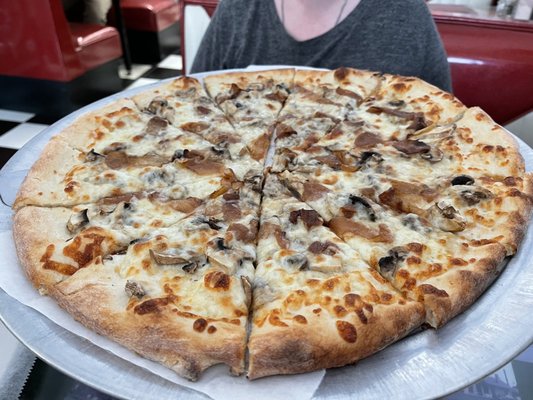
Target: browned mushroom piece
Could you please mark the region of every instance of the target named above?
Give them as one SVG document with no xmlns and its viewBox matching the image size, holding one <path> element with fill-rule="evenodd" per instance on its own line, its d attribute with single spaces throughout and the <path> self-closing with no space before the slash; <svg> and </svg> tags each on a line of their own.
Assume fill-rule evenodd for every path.
<svg viewBox="0 0 533 400">
<path fill-rule="evenodd" d="M 350 203 L 354 206 L 356 211 L 363 211 L 358 213 L 359 218 L 363 213 L 370 221 L 375 222 L 377 218 L 376 214 L 372 206 L 369 201 L 362 197 L 354 195 L 350 195 L 349 198 Z"/>
<path fill-rule="evenodd" d="M 80 229 L 84 226 L 89 222 L 88 214 L 88 209 L 84 209 L 80 211 L 71 215 L 66 225 L 67 229 L 70 233 L 74 233 Z"/>
<path fill-rule="evenodd" d="M 236 247 L 231 247 L 226 243 L 222 237 L 216 237 L 208 242 L 206 246 L 206 256 L 211 265 L 229 269 L 232 273 L 236 271 L 238 267 L 242 265 L 244 261 L 253 261 L 254 259 L 248 252 Z"/>
<path fill-rule="evenodd" d="M 167 100 L 160 96 L 155 96 L 157 97 L 153 98 L 145 109 L 146 112 L 156 115 L 160 115 L 168 106 L 169 105 Z"/>
<path fill-rule="evenodd" d="M 422 153 L 421 152 L 420 157 L 433 163 L 438 162 L 439 162 L 444 158 L 444 154 L 440 149 L 435 146 L 432 146 L 428 152 Z"/>
<path fill-rule="evenodd" d="M 105 157 L 101 154 L 94 151 L 96 150 L 92 149 L 87 153 L 86 152 L 85 161 L 88 162 L 93 162 L 99 159 L 103 159 Z"/>
<path fill-rule="evenodd" d="M 475 182 L 474 178 L 468 175 L 458 175 L 452 179 L 451 184 L 453 186 L 473 185 Z"/>
<path fill-rule="evenodd" d="M 137 282 L 133 280 L 127 280 L 126 284 L 125 285 L 125 291 L 126 295 L 130 298 L 134 296 L 140 299 L 145 295 L 145 292 L 142 286 Z"/>
<path fill-rule="evenodd" d="M 308 270 L 309 268 L 309 263 L 308 259 L 305 255 L 300 253 L 296 253 L 285 258 L 285 261 L 288 266 L 293 269 L 300 271 Z"/>
<path fill-rule="evenodd" d="M 248 277 L 246 276 L 240 276 L 241 281 L 243 288 L 245 296 L 245 303 L 247 308 L 249 308 L 252 303 L 252 285 Z"/>
<path fill-rule="evenodd" d="M 166 129 L 168 125 L 168 121 L 164 119 L 159 116 L 154 116 L 149 120 L 145 129 L 145 133 L 149 135 L 158 135 L 162 130 Z"/>
<path fill-rule="evenodd" d="M 405 139 L 403 140 L 392 142 L 392 146 L 401 152 L 408 155 L 424 153 L 427 153 L 431 151 L 431 146 L 420 140 Z"/>
<path fill-rule="evenodd" d="M 394 278 L 401 262 L 407 257 L 408 251 L 404 248 L 400 246 L 392 248 L 390 251 L 389 249 L 388 255 L 379 259 L 378 264 L 379 268 L 379 272 L 386 278 L 390 280 Z"/>
<path fill-rule="evenodd" d="M 463 231 L 466 226 L 466 220 L 448 201 L 441 200 L 429 208 L 426 215 L 431 224 L 447 232 L 456 232 Z"/>
<path fill-rule="evenodd" d="M 466 204 L 471 206 L 477 204 L 483 200 L 491 199 L 495 195 L 490 191 L 480 186 L 474 185 L 456 185 L 452 188 L 457 191 L 458 195 L 466 202 Z"/>
<path fill-rule="evenodd" d="M 161 252 L 151 249 L 149 251 L 151 257 L 157 264 L 162 265 L 175 265 L 184 264 L 188 263 L 188 259 L 183 257 L 182 255 L 178 255 L 173 252 L 169 251 L 165 252 Z"/>
</svg>

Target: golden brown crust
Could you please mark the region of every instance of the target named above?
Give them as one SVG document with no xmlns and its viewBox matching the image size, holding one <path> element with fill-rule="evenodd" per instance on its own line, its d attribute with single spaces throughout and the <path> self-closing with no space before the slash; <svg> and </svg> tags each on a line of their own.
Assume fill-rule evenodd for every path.
<svg viewBox="0 0 533 400">
<path fill-rule="evenodd" d="M 13 224 L 13 233 L 17 254 L 20 262 L 26 274 L 37 289 L 43 294 L 47 292 L 50 287 L 64 279 L 65 275 L 51 269 L 43 269 L 44 262 L 42 260 L 48 246 L 52 243 L 59 243 L 64 242 L 71 236 L 66 229 L 65 222 L 71 214 L 71 210 L 66 208 L 56 208 L 52 209 L 28 206 L 18 210 L 14 217 Z"/>
<path fill-rule="evenodd" d="M 187 379 L 196 380 L 204 370 L 213 365 L 223 363 L 227 364 L 235 375 L 244 372 L 244 354 L 246 334 L 244 326 L 221 322 L 216 323 L 216 331 L 209 334 L 210 328 L 200 330 L 195 324 L 196 318 L 188 318 L 177 314 L 171 305 L 160 307 L 156 311 L 144 314 L 135 313 L 133 308 L 126 310 L 123 282 L 117 282 L 117 278 L 106 271 L 102 271 L 95 267 L 91 273 L 95 275 L 101 275 L 102 282 L 94 283 L 95 277 L 91 276 L 88 283 L 80 288 L 76 284 L 72 292 L 70 279 L 50 290 L 50 295 L 68 312 L 78 321 L 90 329 L 110 338 L 130 349 L 147 358 L 161 363 Z M 108 283 L 104 283 L 107 278 Z"/>
<path fill-rule="evenodd" d="M 416 294 L 426 307 L 426 320 L 433 328 L 439 328 L 451 319 L 471 306 L 475 301 L 499 275 L 505 265 L 504 260 L 506 253 L 505 249 L 501 244 L 494 243 L 482 247 L 485 257 L 478 260 L 467 268 L 452 269 L 444 274 L 427 280 L 416 288 Z"/>
<path fill-rule="evenodd" d="M 252 379 L 279 374 L 293 374 L 346 365 L 353 363 L 374 353 L 405 336 L 424 321 L 424 310 L 420 303 L 410 302 L 403 305 L 378 305 L 373 307 L 372 314 L 364 324 L 355 313 L 337 317 L 325 313 L 314 313 L 310 310 L 306 313 L 302 313 L 306 322 L 302 323 L 292 320 L 282 320 L 283 326 L 264 325 L 261 329 L 254 325 L 248 346 L 249 350 L 249 364 L 248 377 Z"/>
</svg>

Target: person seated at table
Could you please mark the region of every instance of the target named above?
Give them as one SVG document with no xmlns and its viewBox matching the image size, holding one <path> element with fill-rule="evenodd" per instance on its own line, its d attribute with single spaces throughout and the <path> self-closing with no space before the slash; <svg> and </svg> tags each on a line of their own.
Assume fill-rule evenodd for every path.
<svg viewBox="0 0 533 400">
<path fill-rule="evenodd" d="M 432 17 L 424 0 L 222 0 L 219 5 L 207 30 L 193 64 L 191 72 L 197 72 L 246 67 L 253 64 L 260 65 L 275 64 L 320 67 L 332 69 L 343 66 L 409 76 L 416 76 L 445 90 L 451 91 L 451 78 L 446 54 Z"/>
</svg>

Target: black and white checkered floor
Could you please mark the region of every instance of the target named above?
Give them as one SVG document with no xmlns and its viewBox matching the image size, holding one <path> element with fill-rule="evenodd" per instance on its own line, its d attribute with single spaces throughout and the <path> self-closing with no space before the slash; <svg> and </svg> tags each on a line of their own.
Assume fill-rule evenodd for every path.
<svg viewBox="0 0 533 400">
<path fill-rule="evenodd" d="M 36 135 L 56 121 L 48 118 L 44 115 L 36 114 L 5 109 L 0 109 L 0 169 L 15 153 L 15 152 Z M 156 65 L 133 65 L 131 73 L 128 75 L 122 70 L 118 72 L 123 82 L 123 88 L 128 89 L 145 85 L 156 82 L 162 79 L 173 77 L 180 75 L 182 71 L 182 59 L 180 55 L 172 54 L 167 57 Z"/>
</svg>

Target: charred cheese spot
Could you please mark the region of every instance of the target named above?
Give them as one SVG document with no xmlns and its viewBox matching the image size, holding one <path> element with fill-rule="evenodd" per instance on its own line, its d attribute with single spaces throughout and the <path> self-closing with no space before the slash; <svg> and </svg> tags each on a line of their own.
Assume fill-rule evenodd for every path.
<svg viewBox="0 0 533 400">
<path fill-rule="evenodd" d="M 294 321 L 301 324 L 307 324 L 307 320 L 304 316 L 300 315 L 295 315 L 293 318 Z"/>
<path fill-rule="evenodd" d="M 205 275 L 204 280 L 204 286 L 210 289 L 225 291 L 229 290 L 231 282 L 230 276 L 220 271 L 215 271 L 209 273 Z"/>
<path fill-rule="evenodd" d="M 334 307 L 334 312 L 337 317 L 343 317 L 348 313 L 346 309 L 342 306 L 338 305 Z"/>
<path fill-rule="evenodd" d="M 354 326 L 350 323 L 345 321 L 339 320 L 340 321 L 336 321 L 336 324 L 337 330 L 342 339 L 349 343 L 355 343 L 357 340 L 357 332 L 355 326 Z"/>
<path fill-rule="evenodd" d="M 450 263 L 455 266 L 464 266 L 468 265 L 468 262 L 462 259 L 458 258 L 452 258 L 451 260 L 450 258 Z"/>
<path fill-rule="evenodd" d="M 198 318 L 200 319 L 195 320 L 193 324 L 193 329 L 197 332 L 203 332 L 206 328 L 208 324 L 206 320 L 202 318 Z"/>
<path fill-rule="evenodd" d="M 211 325 L 210 327 L 209 325 L 207 332 L 210 334 L 214 334 L 217 330 L 217 328 L 215 326 Z"/>
<path fill-rule="evenodd" d="M 147 300 L 141 303 L 134 307 L 134 312 L 139 315 L 143 315 L 153 313 L 159 312 L 161 308 L 167 306 L 170 301 L 169 297 L 162 298 L 156 298 Z"/>
<path fill-rule="evenodd" d="M 53 270 L 64 275 L 73 275 L 77 270 L 77 268 L 71 265 L 63 263 L 56 262 L 51 260 L 50 259 L 54 251 L 55 247 L 52 243 L 46 247 L 47 249 L 39 261 L 43 263 L 42 268 L 49 270 Z"/>
<path fill-rule="evenodd" d="M 271 312 L 268 318 L 269 323 L 274 326 L 283 327 L 288 327 L 288 326 L 285 322 L 281 321 L 280 316 L 279 318 L 280 311 L 276 309 Z"/>
<path fill-rule="evenodd" d="M 449 297 L 448 293 L 444 290 L 438 289 L 435 287 L 429 284 L 423 284 L 418 287 L 418 288 L 423 294 L 436 296 L 437 297 L 443 297 L 441 298 Z"/>
</svg>

